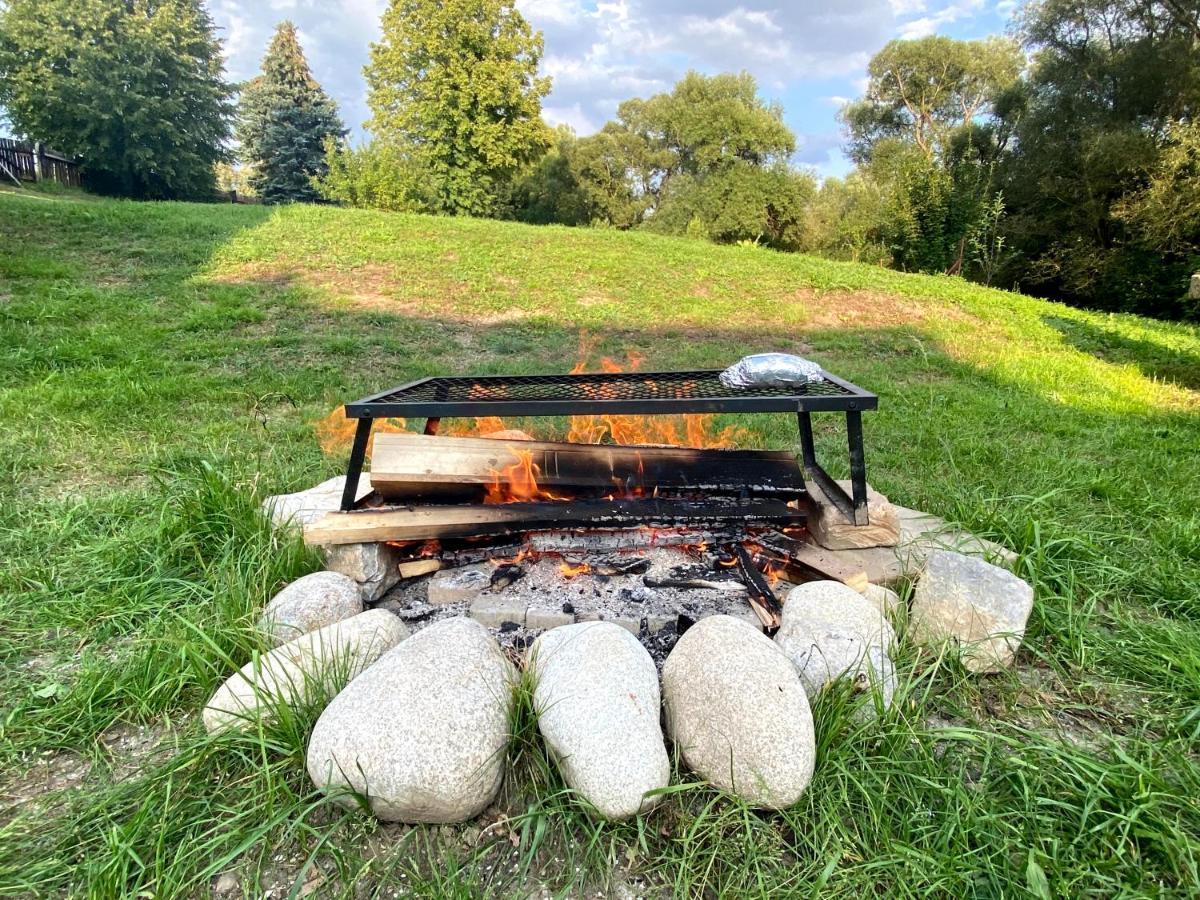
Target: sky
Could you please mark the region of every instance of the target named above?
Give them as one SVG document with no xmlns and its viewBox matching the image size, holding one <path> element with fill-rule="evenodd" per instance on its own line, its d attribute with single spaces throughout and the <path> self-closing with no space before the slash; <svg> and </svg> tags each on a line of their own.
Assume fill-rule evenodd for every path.
<svg viewBox="0 0 1200 900">
<path fill-rule="evenodd" d="M 517 6 L 535 29 L 542 30 L 546 47 L 541 70 L 553 79 L 553 89 L 542 105 L 545 119 L 552 124 L 569 123 L 580 136 L 594 132 L 612 117 L 621 100 L 666 91 L 690 68 L 705 73 L 747 70 L 757 78 L 761 95 L 783 105 L 785 120 L 798 137 L 798 149 L 794 161 L 824 176 L 844 174 L 851 166 L 841 151 L 843 139 L 836 116 L 840 106 L 863 91 L 869 57 L 892 38 L 912 38 L 938 33 L 958 38 L 976 38 L 1005 31 L 1016 0 L 778 0 L 517 0 Z M 379 38 L 379 20 L 388 0 L 210 0 L 209 7 L 224 45 L 228 77 L 239 81 L 255 76 L 275 24 L 290 18 L 299 28 L 301 42 L 316 77 L 337 102 L 353 140 L 361 139 L 369 113 L 362 69 L 367 60 L 369 43 Z"/>
</svg>

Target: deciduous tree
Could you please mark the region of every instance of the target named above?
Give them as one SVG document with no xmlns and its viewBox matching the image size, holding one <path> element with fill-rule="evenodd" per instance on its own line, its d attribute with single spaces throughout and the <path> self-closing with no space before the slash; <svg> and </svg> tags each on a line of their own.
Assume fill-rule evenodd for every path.
<svg viewBox="0 0 1200 900">
<path fill-rule="evenodd" d="M 382 18 L 382 38 L 372 45 L 366 72 L 372 118 L 366 125 L 380 141 L 397 145 L 426 171 L 435 211 L 459 214 L 485 215 L 497 210 L 514 176 L 544 153 L 551 143 L 551 132 L 541 119 L 541 100 L 550 90 L 550 80 L 537 74 L 544 44 L 510 0 L 392 0 Z"/>
<path fill-rule="evenodd" d="M 1020 18 L 1020 31 L 1034 62 L 1029 78 L 1028 101 L 1016 130 L 1017 140 L 1002 169 L 1004 191 L 1010 210 L 1008 233 L 1019 262 L 1010 275 L 1028 289 L 1082 304 L 1156 314 L 1179 315 L 1191 262 L 1184 253 L 1151 243 L 1118 212 L 1154 179 L 1165 136 L 1176 123 L 1192 120 L 1200 109 L 1200 54 L 1197 50 L 1200 2 L 1185 0 L 1036 0 L 1025 7 Z"/>
<path fill-rule="evenodd" d="M 912 143 L 931 159 L 942 149 L 954 133 L 965 126 L 980 125 L 1017 82 L 1023 61 L 1018 46 L 1009 39 L 993 38 L 977 41 L 962 41 L 936 35 L 914 40 L 894 40 L 873 57 L 868 65 L 869 82 L 864 96 L 843 108 L 842 116 L 850 134 L 849 154 L 858 162 L 866 161 L 879 141 L 896 138 Z"/>
<path fill-rule="evenodd" d="M 224 80 L 220 49 L 211 21 L 200 0 L 11 0 L 0 9 L 0 99 L 18 133 L 82 158 L 86 185 L 101 192 L 139 198 L 210 198 L 214 187 L 214 163 L 224 158 L 231 114 L 231 89 Z"/>
</svg>

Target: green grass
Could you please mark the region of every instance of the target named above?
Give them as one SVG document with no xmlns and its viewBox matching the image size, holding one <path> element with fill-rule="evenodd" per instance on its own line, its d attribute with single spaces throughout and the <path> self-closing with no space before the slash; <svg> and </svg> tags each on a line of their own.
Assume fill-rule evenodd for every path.
<svg viewBox="0 0 1200 900">
<path fill-rule="evenodd" d="M 45 759 L 92 763 L 77 788 L 34 797 L 0 814 L 0 895 L 203 895 L 219 872 L 235 871 L 250 896 L 272 886 L 322 895 L 521 896 L 533 885 L 575 896 L 626 881 L 682 896 L 1191 896 L 1200 884 L 1200 334 L 1194 326 L 1091 313 L 968 284 L 807 257 L 626 233 L 336 210 L 128 203 L 0 192 L 0 610 L 0 795 L 20 795 Z M 794 809 L 757 813 L 681 774 L 655 813 L 621 825 L 596 824 L 583 814 L 546 759 L 527 704 L 519 704 L 503 816 L 450 830 L 380 826 L 313 793 L 301 766 L 311 709 L 251 736 L 207 739 L 196 714 L 219 680 L 258 648 L 249 624 L 275 589 L 319 563 L 299 542 L 270 532 L 256 512 L 260 497 L 336 475 L 343 460 L 321 453 L 313 425 L 343 401 L 426 373 L 562 371 L 575 363 L 581 330 L 597 342 L 594 355 L 640 353 L 647 368 L 711 367 L 756 350 L 799 350 L 881 395 L 880 410 L 865 417 L 870 481 L 898 502 L 947 517 L 1014 549 L 1038 599 L 1017 669 L 986 679 L 907 649 L 900 660 L 901 703 L 878 724 L 861 725 L 836 695 L 817 702 L 819 753 L 814 784 Z M 168 732 L 170 752 L 146 758 L 131 776 L 105 736 L 132 722 Z M 733 418 L 757 445 L 792 447 L 795 423 L 772 416 Z M 845 456 L 832 423 L 817 435 L 831 463 Z"/>
</svg>

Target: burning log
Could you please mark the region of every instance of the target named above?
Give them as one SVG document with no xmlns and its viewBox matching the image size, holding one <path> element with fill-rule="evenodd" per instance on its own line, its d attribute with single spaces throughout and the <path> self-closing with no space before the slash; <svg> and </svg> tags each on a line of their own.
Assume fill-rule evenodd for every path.
<svg viewBox="0 0 1200 900">
<path fill-rule="evenodd" d="M 865 592 L 869 584 L 869 578 L 865 571 L 851 567 L 836 559 L 834 555 L 810 544 L 799 541 L 777 531 L 770 531 L 758 535 L 753 539 L 754 549 L 749 553 L 752 561 L 761 565 L 771 565 L 785 579 L 796 583 L 815 580 L 832 580 L 841 582 L 861 593 Z"/>
<path fill-rule="evenodd" d="M 564 555 L 575 555 L 593 553 L 608 553 L 664 547 L 688 547 L 709 546 L 737 539 L 742 530 L 651 529 L 643 527 L 617 530 L 587 529 L 575 531 L 554 531 L 531 534 L 527 542 L 529 549 L 536 553 Z"/>
<path fill-rule="evenodd" d="M 304 528 L 305 541 L 316 546 L 375 541 L 396 541 L 495 534 L 512 534 L 545 529 L 586 527 L 592 523 L 605 530 L 643 525 L 670 527 L 682 525 L 721 529 L 732 521 L 748 525 L 786 525 L 803 523 L 805 514 L 779 499 L 752 499 L 712 498 L 704 501 L 672 500 L 651 498 L 636 500 L 585 500 L 556 503 L 539 502 L 493 505 L 425 506 L 329 513 Z"/>
<path fill-rule="evenodd" d="M 488 498 L 489 502 L 551 500 L 579 494 L 629 496 L 649 495 L 658 489 L 719 495 L 742 494 L 796 498 L 804 495 L 804 480 L 794 455 L 786 451 L 736 450 L 704 450 L 681 447 L 647 447 L 522 441 L 502 441 L 486 438 L 446 437 L 402 432 L 376 435 L 371 472 L 372 487 L 390 500 Z"/>
<path fill-rule="evenodd" d="M 757 567 L 744 546 L 738 543 L 733 549 L 739 569 L 744 578 L 749 597 L 750 606 L 765 628 L 774 629 L 779 627 L 782 607 L 762 572 Z"/>
</svg>

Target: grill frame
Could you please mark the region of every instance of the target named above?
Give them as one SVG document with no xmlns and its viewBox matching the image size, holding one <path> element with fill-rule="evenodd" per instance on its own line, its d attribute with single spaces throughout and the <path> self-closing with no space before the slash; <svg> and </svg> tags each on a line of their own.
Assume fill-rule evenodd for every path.
<svg viewBox="0 0 1200 900">
<path fill-rule="evenodd" d="M 522 376 L 428 376 L 345 405 L 345 415 L 357 422 L 340 509 L 352 513 L 374 420 L 382 417 L 426 418 L 425 434 L 435 434 L 442 417 L 507 416 L 559 416 L 621 414 L 754 413 L 785 412 L 797 415 L 803 468 L 850 524 L 869 525 L 861 413 L 878 407 L 877 395 L 824 371 L 825 382 L 789 388 L 731 390 L 718 383 L 719 370 L 697 370 L 680 372 L 598 373 Z M 840 412 L 845 414 L 851 488 L 849 495 L 816 460 L 811 414 L 818 412 Z M 637 391 L 656 393 L 654 382 L 700 382 L 710 387 L 682 396 L 649 396 L 601 397 L 588 396 L 584 386 L 643 383 Z M 523 397 L 487 398 L 458 398 L 451 395 L 460 387 L 504 392 L 514 386 L 538 387 Z M 551 390 L 554 385 L 564 386 L 564 390 Z M 574 387 L 574 396 L 566 395 Z"/>
<path fill-rule="evenodd" d="M 820 412 L 876 409 L 878 396 L 826 372 L 826 381 L 797 387 L 741 390 L 725 388 L 718 380 L 718 369 L 676 372 L 585 373 L 568 375 L 427 377 L 352 402 L 345 406 L 347 418 L 420 417 L 430 418 L 490 416 L 719 413 L 726 412 Z M 473 389 L 505 396 L 461 397 Z M 671 385 L 693 383 L 698 387 L 686 395 Z M 625 396 L 593 396 L 608 389 L 620 392 Z"/>
</svg>

